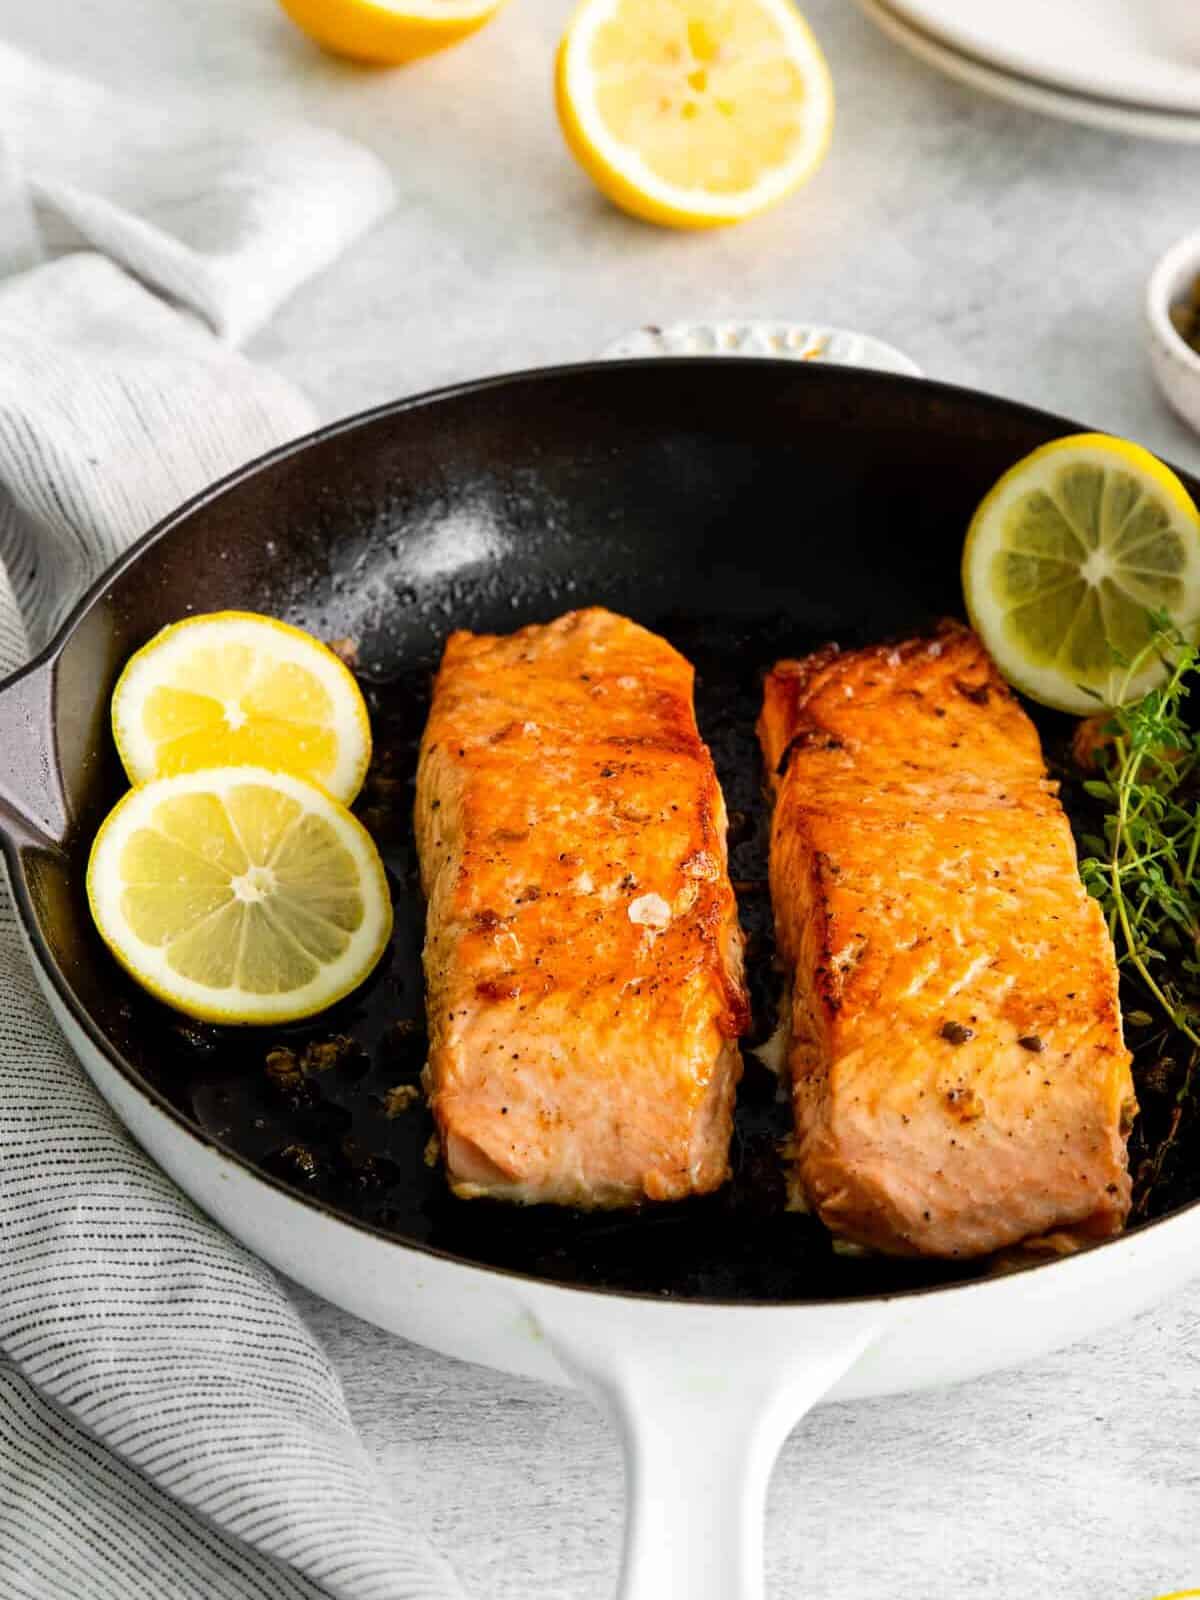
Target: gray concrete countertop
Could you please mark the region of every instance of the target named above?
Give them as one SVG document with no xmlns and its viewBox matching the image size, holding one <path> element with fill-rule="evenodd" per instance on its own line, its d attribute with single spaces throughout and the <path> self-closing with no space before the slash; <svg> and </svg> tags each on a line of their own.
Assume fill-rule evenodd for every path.
<svg viewBox="0 0 1200 1600">
<path fill-rule="evenodd" d="M 710 315 L 812 318 L 874 333 L 907 350 L 930 375 L 1021 398 L 1134 437 L 1195 470 L 1200 443 L 1169 416 L 1150 385 L 1139 322 L 1142 285 L 1155 256 L 1198 220 L 1197 151 L 1076 129 L 983 100 L 905 57 L 846 0 L 809 0 L 808 13 L 829 54 L 840 105 L 832 153 L 817 179 L 791 203 L 742 229 L 704 237 L 656 232 L 611 212 L 565 156 L 551 108 L 549 66 L 568 0 L 514 0 L 491 28 L 458 50 L 395 74 L 360 71 L 317 54 L 266 0 L 0 0 L 0 37 L 136 94 L 203 100 L 215 120 L 276 107 L 342 128 L 380 151 L 396 175 L 401 201 L 391 220 L 286 307 L 248 352 L 297 381 L 329 417 L 460 377 L 588 356 L 638 323 Z M 1200 1288 L 1100 1340 L 963 1389 L 818 1411 L 791 1438 L 773 1485 L 767 1538 L 771 1594 L 815 1600 L 1050 1600 L 1135 1600 L 1200 1583 L 1195 1511 L 1200 1480 Z M 605 1600 L 615 1581 L 622 1495 L 616 1441 L 582 1398 L 459 1365 L 385 1335 L 297 1290 L 298 1303 L 331 1352 L 371 1449 L 480 1600 Z"/>
</svg>

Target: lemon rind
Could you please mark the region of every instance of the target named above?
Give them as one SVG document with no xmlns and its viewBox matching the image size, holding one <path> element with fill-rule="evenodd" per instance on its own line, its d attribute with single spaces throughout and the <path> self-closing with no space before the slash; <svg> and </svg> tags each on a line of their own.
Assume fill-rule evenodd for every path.
<svg viewBox="0 0 1200 1600">
<path fill-rule="evenodd" d="M 401 65 L 461 42 L 483 27 L 501 8 L 506 0 L 402 0 L 394 5 L 381 0 L 280 0 L 281 8 L 314 42 L 338 55 L 375 65 Z"/>
</svg>

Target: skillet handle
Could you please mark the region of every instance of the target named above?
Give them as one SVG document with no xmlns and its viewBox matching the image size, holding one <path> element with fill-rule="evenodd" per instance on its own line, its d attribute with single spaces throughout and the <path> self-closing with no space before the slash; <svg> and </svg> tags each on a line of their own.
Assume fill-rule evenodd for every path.
<svg viewBox="0 0 1200 1600">
<path fill-rule="evenodd" d="M 598 1313 L 594 1296 L 576 1311 L 534 1312 L 543 1333 L 566 1371 L 615 1421 L 624 1449 L 628 1508 L 618 1600 L 764 1600 L 764 1519 L 767 1488 L 777 1454 L 797 1421 L 851 1368 L 878 1336 L 888 1317 L 878 1304 L 756 1308 L 661 1305 L 616 1297 Z"/>
<path fill-rule="evenodd" d="M 69 823 L 69 811 L 57 759 L 54 707 L 56 656 L 42 657 L 0 684 L 0 835 L 6 842 L 57 845 L 65 838 Z"/>
</svg>

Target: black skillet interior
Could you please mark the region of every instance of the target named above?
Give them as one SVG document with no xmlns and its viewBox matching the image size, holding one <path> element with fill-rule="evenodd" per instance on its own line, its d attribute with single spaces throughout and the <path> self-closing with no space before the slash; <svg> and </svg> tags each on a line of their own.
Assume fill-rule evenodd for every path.
<svg viewBox="0 0 1200 1600">
<path fill-rule="evenodd" d="M 409 820 L 416 749 L 441 641 L 452 627 L 503 631 L 599 601 L 661 631 L 696 663 L 699 723 L 713 750 L 732 816 L 732 866 L 750 944 L 757 1039 L 770 1031 L 774 993 L 759 762 L 753 731 L 762 672 L 778 655 L 901 635 L 961 606 L 957 565 L 966 521 L 982 493 L 1019 455 L 1071 428 L 1053 418 L 970 392 L 856 371 L 765 362 L 694 359 L 567 369 L 484 383 L 375 413 L 271 459 L 175 516 L 85 611 L 62 652 L 57 691 L 58 743 L 76 820 L 66 862 L 35 851 L 24 858 L 45 941 L 76 999 L 131 1074 L 193 1127 L 291 1189 L 391 1235 L 465 1259 L 553 1279 L 686 1296 L 799 1300 L 906 1288 L 963 1276 L 963 1268 L 846 1258 L 810 1218 L 782 1212 L 776 1146 L 787 1121 L 768 1072 L 749 1057 L 736 1125 L 734 1182 L 716 1197 L 629 1215 L 588 1215 L 453 1201 L 424 1155 L 431 1128 L 423 1104 L 389 1092 L 417 1084 L 424 1049 L 420 957 L 423 917 Z M 368 987 L 314 1024 L 241 1032 L 187 1025 L 121 976 L 93 934 L 80 889 L 90 835 L 124 785 L 102 721 L 118 665 L 159 627 L 188 613 L 227 607 L 270 611 L 330 639 L 353 638 L 374 717 L 378 757 L 359 806 L 389 865 L 397 907 L 395 943 Z"/>
</svg>

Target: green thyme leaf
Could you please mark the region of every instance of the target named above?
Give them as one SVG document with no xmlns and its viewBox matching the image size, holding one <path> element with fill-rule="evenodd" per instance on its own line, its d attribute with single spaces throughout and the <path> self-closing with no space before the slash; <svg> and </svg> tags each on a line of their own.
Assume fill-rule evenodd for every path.
<svg viewBox="0 0 1200 1600">
<path fill-rule="evenodd" d="M 1155 1008 L 1200 1051 L 1200 777 L 1200 736 L 1190 725 L 1183 705 L 1200 678 L 1200 651 L 1163 615 L 1152 618 L 1155 631 L 1146 647 L 1126 665 L 1131 679 L 1155 656 L 1168 668 L 1165 681 L 1139 701 L 1111 712 L 1103 755 L 1104 778 L 1084 783 L 1086 794 L 1104 803 L 1103 840 L 1092 833 L 1084 837 L 1084 847 L 1092 853 L 1079 863 L 1083 884 L 1104 910 L 1123 967 L 1142 990 L 1151 1009 L 1130 1011 L 1127 1019 L 1134 1027 L 1150 1026 Z"/>
</svg>

